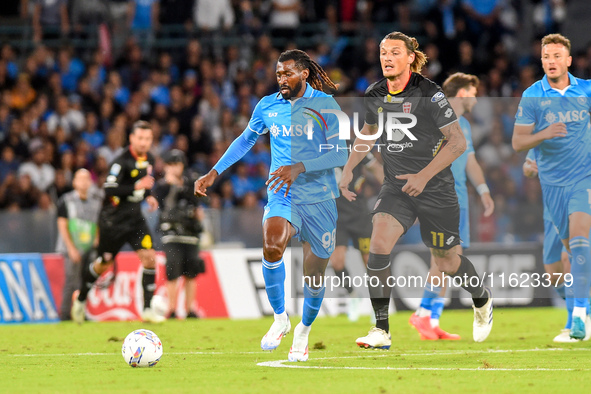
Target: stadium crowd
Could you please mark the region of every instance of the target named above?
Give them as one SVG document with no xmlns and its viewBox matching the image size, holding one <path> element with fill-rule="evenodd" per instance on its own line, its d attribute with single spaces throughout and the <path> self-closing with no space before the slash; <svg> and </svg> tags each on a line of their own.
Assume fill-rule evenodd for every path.
<svg viewBox="0 0 591 394">
<path fill-rule="evenodd" d="M 58 197 L 70 190 L 73 173 L 80 168 L 89 169 L 96 184 L 101 185 L 107 174 L 110 161 L 125 147 L 130 126 L 140 118 L 151 122 L 155 137 L 153 152 L 157 157 L 174 148 L 186 152 L 191 169 L 202 174 L 208 171 L 232 142 L 243 131 L 259 98 L 276 91 L 275 64 L 281 50 L 297 47 L 308 51 L 340 86 L 336 96 L 360 97 L 371 83 L 381 78 L 378 48 L 379 41 L 388 31 L 399 30 L 418 38 L 429 59 L 424 75 L 439 83 L 456 70 L 480 76 L 479 103 L 471 117 L 477 158 L 485 171 L 497 208 L 490 219 L 475 215 L 474 240 L 491 241 L 537 239 L 542 231 L 540 183 L 522 176 L 523 155 L 516 154 L 510 146 L 516 104 L 523 90 L 543 75 L 540 65 L 540 41 L 534 38 L 528 51 L 518 47 L 522 2 L 503 0 L 482 2 L 474 0 L 336 0 L 328 1 L 292 0 L 35 0 L 31 8 L 27 0 L 3 3 L 1 15 L 32 25 L 31 50 L 23 50 L 6 41 L 0 48 L 0 210 L 53 209 Z M 267 137 L 262 137 L 239 165 L 221 177 L 207 201 L 208 208 L 255 208 L 264 205 L 270 152 Z M 534 20 L 535 37 L 560 30 L 565 10 L 563 1 L 532 0 L 538 13 Z M 121 46 L 82 47 L 72 45 L 72 40 L 82 38 L 93 25 L 110 31 L 113 38 L 125 37 Z M 577 77 L 591 78 L 591 46 L 585 51 L 574 53 L 572 71 Z M 161 48 L 157 42 L 171 36 L 187 43 L 180 47 Z M 475 192 L 471 209 L 480 210 Z M 235 37 L 238 43 L 223 42 L 225 37 Z M 160 159 L 155 168 L 157 174 L 163 171 Z M 517 211 L 521 220 L 511 220 Z M 44 45 L 59 40 L 58 46 Z M 173 31 L 165 26 L 181 26 Z"/>
</svg>

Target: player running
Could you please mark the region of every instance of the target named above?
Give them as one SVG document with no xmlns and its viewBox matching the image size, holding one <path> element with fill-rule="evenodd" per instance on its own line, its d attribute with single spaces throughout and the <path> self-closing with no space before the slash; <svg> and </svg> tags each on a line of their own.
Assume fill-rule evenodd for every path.
<svg viewBox="0 0 591 394">
<path fill-rule="evenodd" d="M 542 64 L 545 76 L 524 91 L 517 112 L 512 141 L 513 147 L 517 152 L 534 148 L 544 203 L 563 243 L 571 255 L 571 273 L 573 277 L 574 304 L 572 325 L 570 333 L 571 338 L 584 339 L 586 333 L 585 324 L 591 284 L 591 251 L 589 243 L 589 234 L 591 227 L 591 127 L 589 120 L 591 82 L 574 77 L 567 71 L 573 60 L 570 54 L 571 43 L 567 38 L 559 34 L 549 34 L 542 39 Z"/>
<path fill-rule="evenodd" d="M 363 262 L 366 268 L 369 255 L 369 246 L 372 228 L 371 219 L 367 200 L 361 191 L 367 179 L 364 170 L 368 170 L 379 183 L 383 183 L 384 174 L 382 164 L 369 152 L 362 162 L 363 166 L 359 166 L 354 169 L 352 181 L 357 198 L 351 201 L 341 195 L 336 201 L 338 216 L 336 228 L 336 239 L 335 248 L 330 259 L 331 265 L 337 277 L 341 278 L 342 285 L 349 294 L 348 317 L 350 321 L 357 321 L 359 317 L 359 304 L 360 300 L 357 296 L 350 280 L 350 275 L 345 264 L 347 248 L 350 242 L 361 254 Z M 342 168 L 336 169 L 338 183 Z"/>
<path fill-rule="evenodd" d="M 154 136 L 150 124 L 144 121 L 138 121 L 133 125 L 129 140 L 130 146 L 112 162 L 104 187 L 105 197 L 99 217 L 100 238 L 96 253 L 88 253 L 84 256 L 89 260 L 83 261 L 81 288 L 72 306 L 71 314 L 74 321 L 81 323 L 85 320 L 85 304 L 88 293 L 99 276 L 114 263 L 116 254 L 128 242 L 136 252 L 143 266 L 142 282 L 144 301 L 144 309 L 141 315 L 143 321 L 159 323 L 165 320 L 164 316 L 158 315 L 150 305 L 155 288 L 156 266 L 151 234 L 146 221 L 141 211 L 141 204 L 144 199 L 148 203 L 150 211 L 155 211 L 158 207 L 158 201 L 149 193 L 154 184 L 152 173 L 154 158 L 149 151 Z"/>
<path fill-rule="evenodd" d="M 572 325 L 572 314 L 574 306 L 574 296 L 572 286 L 567 286 L 565 282 L 564 275 L 571 272 L 569 257 L 556 229 L 552 222 L 547 208 L 544 206 L 543 211 L 544 229 L 543 252 L 543 260 L 545 271 L 549 274 L 555 290 L 561 298 L 565 300 L 567 312 L 567 321 L 564 328 L 552 341 L 562 343 L 577 342 L 578 340 L 570 337 L 570 332 Z M 534 150 L 530 148 L 523 166 L 523 173 L 526 177 L 533 178 L 538 176 L 538 168 L 536 163 Z M 585 326 L 586 330 L 586 337 L 582 340 L 588 340 L 591 336 L 591 319 L 588 313 Z"/>
<path fill-rule="evenodd" d="M 268 299 L 274 311 L 274 323 L 261 341 L 261 349 L 272 350 L 278 347 L 282 339 L 292 328 L 285 307 L 285 296 L 284 291 L 285 271 L 283 255 L 291 236 L 298 236 L 302 242 L 304 254 L 304 302 L 302 320 L 295 328 L 293 344 L 287 357 L 291 361 L 306 361 L 308 357 L 308 337 L 312 323 L 318 314 L 324 295 L 325 287 L 322 279 L 330 256 L 334 249 L 334 239 L 337 216 L 335 200 L 339 193 L 333 168 L 345 165 L 347 156 L 346 143 L 338 138 L 338 126 L 335 115 L 322 114 L 325 121 L 322 131 L 305 127 L 309 114 L 320 111 L 320 107 L 338 109 L 335 99 L 321 91 L 323 83 L 333 89 L 337 88 L 321 67 L 304 52 L 299 50 L 288 50 L 280 55 L 276 69 L 279 92 L 262 98 L 256 106 L 247 128 L 231 145 L 211 171 L 195 182 L 195 194 L 205 197 L 207 188 L 213 184 L 217 176 L 241 158 L 253 146 L 259 135 L 270 132 L 272 162 L 268 181 L 269 195 L 263 218 L 263 273 Z M 339 149 L 325 150 L 319 154 L 319 147 L 328 145 L 327 141 Z"/>
<path fill-rule="evenodd" d="M 470 124 L 463 114 L 471 111 L 477 101 L 476 96 L 479 80 L 477 76 L 461 73 L 454 73 L 443 82 L 443 91 L 448 98 L 451 106 L 459 118 L 459 124 L 466 140 L 467 148 L 465 152 L 452 162 L 451 169 L 455 182 L 455 187 L 460 208 L 460 218 L 459 231 L 461 242 L 457 247 L 457 253 L 462 254 L 463 250 L 470 247 L 469 206 L 468 191 L 466 182 L 468 177 L 480 196 L 484 209 L 484 216 L 489 217 L 494 212 L 494 203 L 484 177 L 482 169 L 476 159 L 472 141 L 472 136 Z M 444 308 L 445 283 L 435 282 L 443 286 L 434 286 L 428 277 L 425 287 L 419 310 L 411 316 L 410 323 L 421 335 L 421 339 L 432 340 L 440 339 L 449 340 L 459 340 L 460 336 L 456 334 L 450 334 L 439 327 L 439 320 Z M 432 256 L 429 276 L 443 278 Z"/>
<path fill-rule="evenodd" d="M 487 339 L 492 327 L 492 298 L 489 290 L 484 288 L 472 263 L 464 256 L 459 254 L 459 206 L 449 165 L 466 150 L 466 142 L 454 112 L 444 94 L 437 85 L 422 76 L 420 70 L 426 62 L 426 57 L 419 49 L 417 40 L 396 31 L 385 36 L 380 45 L 380 60 L 384 78 L 370 86 L 365 93 L 365 124 L 361 132 L 365 138 L 357 138 L 348 161 L 344 168 L 340 188 L 343 195 L 351 199 L 355 194 L 348 190 L 353 170 L 365 156 L 364 149 L 358 145 L 375 145 L 377 132 L 383 131 L 379 139 L 384 166 L 385 179 L 373 211 L 373 227 L 368 265 L 368 274 L 370 278 L 370 295 L 377 323 L 365 337 L 358 338 L 356 342 L 360 347 L 389 349 L 391 345 L 389 330 L 388 309 L 391 294 L 390 271 L 390 253 L 400 237 L 411 227 L 417 217 L 420 222 L 423 242 L 429 247 L 439 270 L 453 277 L 458 276 L 464 278 L 462 287 L 471 293 L 474 303 L 473 337 L 478 343 Z M 383 126 L 384 119 L 392 118 L 398 128 Z"/>
</svg>

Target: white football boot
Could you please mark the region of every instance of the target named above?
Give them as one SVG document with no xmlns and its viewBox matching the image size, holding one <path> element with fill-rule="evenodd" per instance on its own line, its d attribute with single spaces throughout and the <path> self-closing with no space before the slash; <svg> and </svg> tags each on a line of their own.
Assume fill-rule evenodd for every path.
<svg viewBox="0 0 591 394">
<path fill-rule="evenodd" d="M 290 332 L 291 326 L 289 316 L 285 317 L 275 314 L 275 319 L 273 323 L 270 328 L 261 341 L 261 346 L 262 350 L 273 350 L 277 348 L 281 342 L 282 338 Z"/>
<path fill-rule="evenodd" d="M 84 323 L 85 319 L 85 302 L 79 301 L 78 298 L 79 291 L 77 289 L 73 294 L 72 298 L 71 317 L 73 321 L 79 324 Z"/>
<path fill-rule="evenodd" d="M 359 347 L 366 348 L 384 349 L 387 350 L 391 347 L 391 338 L 390 334 L 382 329 L 376 327 L 372 327 L 366 336 L 362 337 L 356 339 L 356 342 Z"/>
<path fill-rule="evenodd" d="M 488 294 L 489 298 L 487 302 L 483 307 L 477 308 L 473 305 L 474 313 L 473 334 L 473 338 L 475 342 L 483 342 L 489 335 L 491 331 L 493 324 L 493 300 L 491 292 L 489 288 L 484 288 Z"/>
<path fill-rule="evenodd" d="M 166 321 L 166 317 L 162 315 L 157 313 L 154 309 L 155 308 L 145 308 L 141 314 L 142 321 L 152 323 L 161 323 L 165 321 Z"/>
<path fill-rule="evenodd" d="M 294 338 L 293 343 L 288 355 L 288 361 L 293 362 L 297 362 L 299 361 L 304 362 L 308 360 L 308 343 L 309 327 L 304 326 L 301 321 L 294 329 Z"/>
</svg>

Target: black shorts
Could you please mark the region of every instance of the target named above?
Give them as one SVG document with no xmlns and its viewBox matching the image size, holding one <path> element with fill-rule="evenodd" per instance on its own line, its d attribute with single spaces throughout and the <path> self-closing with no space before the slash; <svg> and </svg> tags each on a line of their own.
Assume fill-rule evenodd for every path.
<svg viewBox="0 0 591 394">
<path fill-rule="evenodd" d="M 199 274 L 205 272 L 205 266 L 204 262 L 199 256 L 199 250 L 198 245 L 194 244 L 176 243 L 165 243 L 163 246 L 163 250 L 166 255 L 166 272 L 167 280 L 173 280 L 183 276 L 193 279 Z"/>
<path fill-rule="evenodd" d="M 418 197 L 411 197 L 402 191 L 400 187 L 385 182 L 382 187 L 372 214 L 382 212 L 392 215 L 403 226 L 405 234 L 418 217 L 420 224 L 421 237 L 425 245 L 430 248 L 446 250 L 460 244 L 459 227 L 460 210 L 454 186 L 440 188 L 436 191 L 423 192 Z"/>
<path fill-rule="evenodd" d="M 121 249 L 128 242 L 134 251 L 145 249 L 152 249 L 152 237 L 148 226 L 143 215 L 132 221 L 125 221 L 121 223 L 114 224 L 110 221 L 103 218 L 99 219 L 99 236 L 98 255 L 103 257 L 107 261 L 111 260 Z"/>
<path fill-rule="evenodd" d="M 354 217 L 348 214 L 341 215 L 339 212 L 336 229 L 336 246 L 348 246 L 350 241 L 354 244 L 352 245 L 363 254 L 369 253 L 369 247 L 372 230 L 371 214 L 365 212 Z"/>
</svg>

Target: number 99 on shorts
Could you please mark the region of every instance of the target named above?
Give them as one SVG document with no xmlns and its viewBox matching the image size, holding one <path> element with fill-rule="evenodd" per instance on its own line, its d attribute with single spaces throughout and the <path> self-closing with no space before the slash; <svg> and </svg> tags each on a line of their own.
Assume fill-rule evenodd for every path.
<svg viewBox="0 0 591 394">
<path fill-rule="evenodd" d="M 332 252 L 333 251 L 335 247 L 336 237 L 336 229 L 332 229 L 334 230 L 331 232 L 327 232 L 322 235 L 321 240 L 323 248 L 327 250 L 328 252 Z"/>
</svg>

